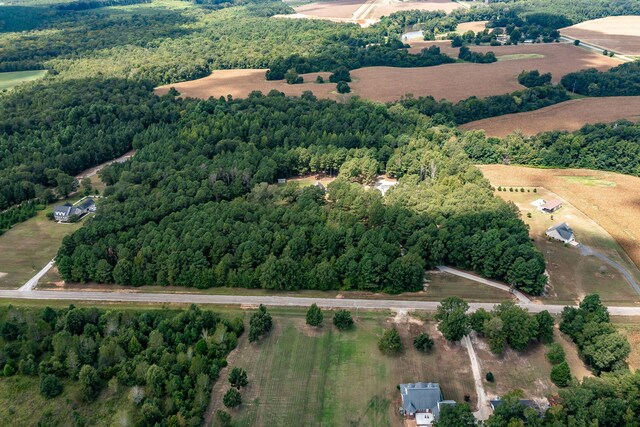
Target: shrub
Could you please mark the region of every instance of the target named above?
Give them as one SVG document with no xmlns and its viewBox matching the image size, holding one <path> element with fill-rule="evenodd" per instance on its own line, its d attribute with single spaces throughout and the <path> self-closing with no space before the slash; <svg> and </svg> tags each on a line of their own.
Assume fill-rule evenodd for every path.
<svg viewBox="0 0 640 427">
<path fill-rule="evenodd" d="M 245 370 L 237 367 L 234 367 L 231 371 L 228 380 L 231 385 L 236 388 L 239 389 L 248 385 L 247 374 Z"/>
<path fill-rule="evenodd" d="M 576 41 L 575 39 L 573 43 L 575 46 L 579 46 L 580 44 L 580 40 L 576 39 Z"/>
<path fill-rule="evenodd" d="M 242 402 L 242 400 L 240 392 L 234 388 L 230 388 L 223 397 L 223 403 L 226 407 L 233 408 L 239 406 Z"/>
<path fill-rule="evenodd" d="M 546 354 L 547 358 L 551 364 L 556 365 L 561 363 L 565 361 L 565 352 L 561 345 L 557 343 L 553 343 L 548 346 L 548 350 Z"/>
<path fill-rule="evenodd" d="M 391 328 L 386 330 L 380 338 L 378 342 L 378 347 L 380 351 L 386 354 L 393 354 L 391 355 L 399 354 L 402 350 L 402 344 L 400 336 L 398 332 L 395 328 Z"/>
<path fill-rule="evenodd" d="M 316 83 L 323 84 L 324 82 L 324 78 L 322 76 L 318 75 L 316 79 Z"/>
<path fill-rule="evenodd" d="M 351 313 L 347 310 L 339 310 L 334 314 L 333 321 L 334 325 L 340 330 L 344 330 L 351 329 L 353 326 L 354 322 L 352 318 Z"/>
<path fill-rule="evenodd" d="M 225 411 L 221 410 L 217 410 L 215 415 L 216 423 L 215 425 L 221 427 L 231 427 L 232 423 L 231 422 L 231 415 Z"/>
<path fill-rule="evenodd" d="M 553 383 L 559 387 L 566 387 L 571 379 L 571 375 L 570 368 L 567 362 L 565 361 L 556 365 L 552 368 L 550 376 Z"/>
<path fill-rule="evenodd" d="M 422 333 L 415 337 L 413 343 L 414 347 L 419 351 L 423 352 L 427 352 L 433 349 L 434 343 L 433 339 L 426 333 Z"/>
<path fill-rule="evenodd" d="M 349 69 L 343 66 L 336 68 L 336 70 L 329 76 L 329 81 L 333 83 L 346 82 L 351 82 L 350 74 Z"/>
<path fill-rule="evenodd" d="M 343 94 L 350 93 L 351 90 L 349 85 L 345 82 L 344 81 L 340 81 L 337 85 L 337 92 Z"/>
<path fill-rule="evenodd" d="M 494 382 L 495 380 L 494 376 L 492 372 L 487 372 L 485 377 L 487 382 Z"/>
<path fill-rule="evenodd" d="M 322 326 L 323 322 L 323 314 L 320 308 L 314 303 L 310 307 L 307 312 L 306 317 L 306 323 L 311 326 L 317 327 Z"/>
<path fill-rule="evenodd" d="M 272 320 L 271 316 L 267 311 L 265 306 L 261 304 L 258 311 L 252 314 L 250 321 L 249 341 L 252 342 L 256 341 L 270 331 L 272 326 Z"/>
<path fill-rule="evenodd" d="M 48 374 L 41 377 L 40 388 L 40 394 L 47 398 L 52 398 L 57 396 L 61 394 L 63 390 L 63 386 L 58 377 L 52 374 Z"/>
</svg>

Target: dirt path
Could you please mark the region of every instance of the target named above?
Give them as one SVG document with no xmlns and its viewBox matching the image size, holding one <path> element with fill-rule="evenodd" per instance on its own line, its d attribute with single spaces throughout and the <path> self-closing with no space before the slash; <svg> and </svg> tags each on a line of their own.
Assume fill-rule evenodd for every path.
<svg viewBox="0 0 640 427">
<path fill-rule="evenodd" d="M 483 421 L 488 419 L 491 414 L 491 411 L 489 407 L 489 402 L 484 387 L 482 379 L 480 363 L 474 349 L 469 335 L 467 335 L 463 338 L 463 342 L 467 349 L 469 356 L 476 390 L 478 410 L 474 414 L 475 418 Z"/>
</svg>

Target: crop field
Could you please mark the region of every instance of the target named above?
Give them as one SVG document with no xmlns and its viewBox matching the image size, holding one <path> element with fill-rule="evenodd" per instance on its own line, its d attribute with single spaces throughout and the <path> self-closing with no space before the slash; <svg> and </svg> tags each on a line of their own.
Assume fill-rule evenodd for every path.
<svg viewBox="0 0 640 427">
<path fill-rule="evenodd" d="M 456 33 L 463 34 L 468 31 L 472 31 L 475 33 L 483 31 L 486 29 L 486 23 L 489 21 L 474 21 L 468 22 L 458 24 L 456 28 Z"/>
<path fill-rule="evenodd" d="M 236 426 L 268 425 L 277 421 L 276 425 L 401 426 L 402 422 L 397 410 L 400 400 L 396 385 L 404 382 L 427 381 L 440 382 L 445 398 L 461 401 L 470 394 L 472 407 L 476 404 L 475 390 L 467 350 L 462 346 L 449 344 L 437 332 L 434 324 L 420 325 L 413 322 L 396 323 L 379 313 L 355 313 L 355 327 L 353 331 L 339 332 L 331 323 L 331 313 L 325 311 L 325 326 L 318 330 L 306 326 L 303 315 L 274 315 L 274 329 L 264 341 L 257 344 L 249 344 L 245 334 L 240 340 L 238 347 L 228 358 L 229 366 L 246 368 L 250 385 L 242 391 L 243 399 L 240 409 L 231 411 Z M 404 346 L 404 353 L 396 357 L 385 356 L 377 349 L 377 340 L 383 329 L 394 325 L 401 334 Z M 412 347 L 412 337 L 425 330 L 435 339 L 435 347 L 429 355 L 420 353 Z M 212 402 L 214 410 L 221 407 L 221 399 L 228 386 L 226 369 L 214 387 Z"/>
<path fill-rule="evenodd" d="M 640 216 L 640 206 L 637 202 L 637 190 L 640 186 L 640 178 L 615 173 L 582 169 L 539 169 L 516 166 L 494 165 L 480 165 L 480 169 L 494 187 L 503 186 L 538 188 L 538 194 L 526 193 L 496 192 L 506 199 L 512 199 L 524 209 L 529 209 L 532 214 L 532 219 L 523 212 L 523 220 L 529 224 L 539 246 L 543 251 L 548 261 L 552 284 L 555 276 L 562 286 L 554 287 L 555 298 L 564 303 L 577 299 L 591 292 L 600 291 L 603 299 L 621 304 L 639 300 L 629 285 L 623 287 L 623 279 L 611 266 L 601 271 L 602 263 L 593 257 L 582 257 L 575 248 L 565 247 L 559 243 L 547 243 L 546 239 L 538 237 L 542 231 L 554 223 L 566 222 L 574 229 L 576 240 L 590 246 L 617 261 L 639 281 L 640 273 L 633 263 L 640 264 L 640 230 L 637 226 L 637 220 Z M 555 213 L 553 222 L 549 215 L 538 212 L 529 203 L 534 199 L 555 197 L 551 194 L 545 196 L 542 187 L 568 203 Z"/>
<path fill-rule="evenodd" d="M 439 11 L 440 10 L 449 13 L 457 9 L 463 7 L 456 2 L 445 0 L 413 1 L 385 0 L 378 0 L 371 13 L 368 18 L 378 19 L 396 12 L 408 10 Z"/>
<path fill-rule="evenodd" d="M 491 353 L 487 341 L 473 336 L 473 344 L 481 366 L 481 372 L 483 376 L 487 371 L 494 374 L 495 382 L 484 382 L 485 390 L 490 399 L 497 398 L 514 389 L 520 389 L 528 399 L 543 399 L 547 396 L 557 392 L 557 388 L 550 380 L 551 365 L 546 358 L 546 346 L 542 344 L 531 345 L 528 349 L 522 352 L 518 352 L 508 349 L 500 357 Z"/>
<path fill-rule="evenodd" d="M 365 0 L 334 0 L 332 1 L 317 2 L 295 7 L 294 9 L 297 13 L 309 16 L 309 17 L 326 18 L 351 18 L 358 8 L 360 8 L 365 2 Z"/>
<path fill-rule="evenodd" d="M 614 16 L 587 21 L 560 30 L 561 34 L 602 48 L 611 50 L 617 53 L 632 55 L 640 55 L 640 16 Z"/>
<path fill-rule="evenodd" d="M 530 112 L 511 114 L 476 121 L 464 124 L 460 128 L 466 130 L 476 130 L 481 129 L 485 131 L 486 135 L 496 137 L 503 137 L 518 131 L 525 135 L 533 135 L 543 132 L 556 130 L 575 131 L 587 124 L 612 122 L 623 119 L 634 121 L 640 121 L 640 97 L 604 97 L 575 99 Z"/>
<path fill-rule="evenodd" d="M 28 82 L 32 81 L 37 80 L 45 76 L 47 72 L 46 70 L 35 70 L 31 71 L 27 71 L 5 72 L 0 73 L 0 92 L 4 90 L 9 90 L 22 83 Z"/>
<path fill-rule="evenodd" d="M 352 95 L 376 101 L 385 102 L 395 101 L 407 94 L 418 96 L 430 95 L 437 99 L 447 99 L 454 102 L 473 96 L 483 97 L 502 94 L 524 89 L 517 81 L 517 75 L 523 70 L 537 69 L 541 72 L 552 72 L 555 82 L 569 72 L 586 68 L 608 69 L 619 64 L 618 60 L 584 50 L 569 44 L 538 44 L 527 45 L 492 47 L 473 47 L 473 50 L 484 51 L 493 50 L 499 57 L 505 55 L 527 55 L 521 58 L 487 64 L 459 63 L 420 68 L 367 67 L 351 71 L 352 80 L 350 84 L 352 91 L 350 95 L 336 94 L 336 85 L 331 83 L 317 84 L 314 79 L 320 74 L 327 82 L 329 72 L 303 74 L 304 84 L 289 85 L 284 81 L 265 81 L 265 69 L 235 70 L 214 71 L 210 76 L 196 80 L 165 85 L 156 89 L 156 93 L 164 94 L 173 86 L 185 97 L 207 98 L 224 96 L 245 97 L 252 91 L 259 90 L 265 94 L 274 88 L 288 95 L 299 95 L 306 91 L 312 91 L 318 98 L 345 99 Z M 434 42 L 416 42 L 411 50 L 418 51 Z M 440 46 L 450 46 L 450 43 L 435 42 Z M 533 54 L 544 56 L 532 58 Z M 457 79 L 452 82 L 453 74 Z"/>
</svg>

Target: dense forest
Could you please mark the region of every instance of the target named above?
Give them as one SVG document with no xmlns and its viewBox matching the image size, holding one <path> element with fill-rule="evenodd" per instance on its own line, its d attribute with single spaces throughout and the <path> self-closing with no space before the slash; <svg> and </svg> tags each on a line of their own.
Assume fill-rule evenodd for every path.
<svg viewBox="0 0 640 427">
<path fill-rule="evenodd" d="M 594 96 L 636 96 L 640 95 L 640 61 L 635 61 L 622 64 L 606 71 L 600 71 L 591 69 L 570 73 L 562 77 L 561 84 L 569 91 L 583 95 Z"/>
<path fill-rule="evenodd" d="M 152 126 L 138 135 L 133 145 L 140 150 L 132 161 L 103 169 L 102 177 L 110 186 L 104 194 L 110 195 L 96 219 L 65 240 L 57 258 L 60 271 L 66 280 L 113 282 L 132 285 L 155 284 L 203 287 L 226 285 L 251 287 L 357 289 L 396 292 L 420 289 L 422 269 L 443 262 L 476 270 L 490 277 L 501 278 L 528 292 L 539 295 L 545 283 L 543 256 L 533 247 L 515 209 L 494 197 L 490 186 L 456 143 L 453 129 L 433 127 L 416 113 L 398 106 L 386 107 L 355 99 L 345 104 L 317 100 L 310 94 L 288 99 L 275 91 L 268 96 L 256 94 L 244 100 L 175 101 L 183 112 L 178 122 Z M 377 192 L 365 191 L 361 185 L 340 180 L 329 187 L 326 199 L 316 192 L 289 187 L 284 189 L 257 184 L 274 182 L 277 178 L 309 173 L 340 173 L 344 180 L 363 181 L 362 173 L 339 170 L 352 157 L 399 177 L 401 183 L 385 203 Z"/>
<path fill-rule="evenodd" d="M 0 308 L 0 361 L 4 376 L 22 375 L 40 377 L 40 393 L 45 397 L 50 398 L 60 395 L 68 384 L 74 384 L 73 388 L 78 390 L 77 396 L 67 393 L 68 398 L 84 403 L 94 401 L 105 390 L 126 390 L 129 399 L 121 409 L 131 424 L 146 426 L 161 425 L 201 425 L 204 413 L 208 405 L 213 382 L 218 378 L 220 369 L 226 365 L 226 356 L 236 345 L 237 339 L 244 331 L 243 321 L 239 317 L 230 321 L 213 312 L 201 310 L 192 305 L 191 309 L 179 311 L 162 310 L 130 311 L 70 307 L 58 310 L 50 308 L 38 309 L 17 308 L 10 305 Z M 76 413 L 76 425 L 95 424 L 97 420 L 84 420 Z M 45 425 L 56 425 L 60 421 L 51 418 L 43 420 Z"/>
</svg>

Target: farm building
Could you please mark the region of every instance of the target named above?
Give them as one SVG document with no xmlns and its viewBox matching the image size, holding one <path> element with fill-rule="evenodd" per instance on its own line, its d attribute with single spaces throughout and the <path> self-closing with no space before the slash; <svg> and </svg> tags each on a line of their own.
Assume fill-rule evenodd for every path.
<svg viewBox="0 0 640 427">
<path fill-rule="evenodd" d="M 552 200 L 552 201 L 545 203 L 541 208 L 542 211 L 546 213 L 552 213 L 558 210 L 562 207 L 563 203 L 559 200 Z"/>
<path fill-rule="evenodd" d="M 574 241 L 575 237 L 573 232 L 571 228 L 565 223 L 563 223 L 549 228 L 545 233 L 550 238 L 561 241 L 565 243 L 569 243 Z"/>
<path fill-rule="evenodd" d="M 75 216 L 79 218 L 88 213 L 96 211 L 96 205 L 92 198 L 88 198 L 81 203 L 75 206 L 69 203 L 65 203 L 64 205 L 54 207 L 53 214 L 55 220 L 59 222 L 67 222 L 71 221 L 72 217 Z"/>
<path fill-rule="evenodd" d="M 400 389 L 402 401 L 400 412 L 404 416 L 415 419 L 418 426 L 432 426 L 439 416 L 440 410 L 443 405 L 455 405 L 455 401 L 448 400 L 444 400 L 438 383 L 417 383 L 401 384 Z"/>
</svg>

